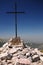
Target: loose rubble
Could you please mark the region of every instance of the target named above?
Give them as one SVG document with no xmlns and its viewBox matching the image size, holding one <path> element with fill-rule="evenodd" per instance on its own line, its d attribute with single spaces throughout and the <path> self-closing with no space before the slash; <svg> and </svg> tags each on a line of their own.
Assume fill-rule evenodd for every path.
<svg viewBox="0 0 43 65">
<path fill-rule="evenodd" d="M 13 45 L 12 42 L 10 42 L 12 39 L 11 40 L 4 44 L 0 49 L 0 65 L 43 65 L 43 53 L 39 52 L 41 51 L 36 48 L 35 49 L 30 47 L 26 45 L 21 41 L 19 44 L 20 45 L 15 45 L 17 44 Z M 14 42 L 13 41 L 13 43 L 14 43 Z"/>
</svg>

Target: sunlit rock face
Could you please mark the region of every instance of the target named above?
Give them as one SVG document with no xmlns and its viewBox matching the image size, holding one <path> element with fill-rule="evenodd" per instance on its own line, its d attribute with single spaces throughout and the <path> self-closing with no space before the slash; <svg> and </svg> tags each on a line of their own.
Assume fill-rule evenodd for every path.
<svg viewBox="0 0 43 65">
<path fill-rule="evenodd" d="M 20 64 L 23 65 L 23 64 L 26 65 L 30 65 L 30 63 L 31 65 L 30 60 L 24 58 L 20 58 L 20 60 L 19 58 L 17 63 L 20 65 Z"/>
<path fill-rule="evenodd" d="M 30 47 L 23 43 L 23 42 L 18 36 L 17 40 L 16 38 L 12 38 L 7 42 L 0 48 L 0 65 L 43 65 L 43 53 L 41 53 L 36 47 L 35 49 Z"/>
</svg>

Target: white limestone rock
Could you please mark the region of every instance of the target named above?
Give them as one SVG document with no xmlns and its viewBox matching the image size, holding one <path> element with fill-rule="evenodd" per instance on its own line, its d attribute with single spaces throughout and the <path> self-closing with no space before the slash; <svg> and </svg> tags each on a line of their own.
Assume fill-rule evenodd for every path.
<svg viewBox="0 0 43 65">
<path fill-rule="evenodd" d="M 19 63 L 21 65 L 22 64 L 26 65 L 30 65 L 31 63 L 29 59 L 21 58 L 19 59 L 18 59 L 17 63 Z"/>
<path fill-rule="evenodd" d="M 7 56 L 9 54 L 5 53 L 1 53 L 3 54 L 0 54 L 0 58 L 3 58 Z"/>
<path fill-rule="evenodd" d="M 23 55 L 27 53 L 28 53 L 28 48 L 24 48 L 22 51 L 22 53 Z"/>
<path fill-rule="evenodd" d="M 26 56 L 29 57 L 30 56 L 30 52 L 26 53 Z"/>
<path fill-rule="evenodd" d="M 38 53 L 36 54 L 40 55 L 38 56 L 43 55 L 42 51 L 41 53 L 39 49 L 38 51 L 38 48 L 35 48 L 34 51 Z"/>
<path fill-rule="evenodd" d="M 27 57 L 21 54 L 20 53 L 17 57 L 19 58 L 17 59 L 22 58 L 27 58 Z"/>
<path fill-rule="evenodd" d="M 41 61 L 43 61 L 43 57 L 41 55 L 40 57 Z"/>
<path fill-rule="evenodd" d="M 16 65 L 17 61 L 18 63 L 18 58 L 16 57 L 12 57 L 12 64 Z"/>
<path fill-rule="evenodd" d="M 32 55 L 33 55 L 37 53 L 37 52 L 33 50 L 31 51 Z"/>
<path fill-rule="evenodd" d="M 7 42 L 1 47 L 6 48 L 4 47 L 8 46 L 8 42 Z"/>
<path fill-rule="evenodd" d="M 7 64 L 11 64 L 12 62 L 12 60 L 7 60 Z"/>
<path fill-rule="evenodd" d="M 9 50 L 9 54 L 12 54 L 17 52 L 17 49 L 13 47 L 13 48 Z"/>
<path fill-rule="evenodd" d="M 14 65 L 11 63 L 9 64 L 7 65 Z"/>
<path fill-rule="evenodd" d="M 7 65 L 7 62 L 4 60 L 2 60 L 1 64 L 3 65 Z"/>
<path fill-rule="evenodd" d="M 32 58 L 30 57 L 26 58 L 31 61 L 29 62 L 32 62 Z"/>
</svg>

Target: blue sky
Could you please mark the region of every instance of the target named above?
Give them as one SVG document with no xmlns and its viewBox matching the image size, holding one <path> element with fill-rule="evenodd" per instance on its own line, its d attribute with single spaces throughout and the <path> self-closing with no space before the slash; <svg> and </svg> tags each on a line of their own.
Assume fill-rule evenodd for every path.
<svg viewBox="0 0 43 65">
<path fill-rule="evenodd" d="M 17 2 L 17 11 L 23 11 L 26 13 L 22 14 L 17 14 L 18 30 L 18 36 L 19 36 L 24 39 L 29 40 L 33 42 L 43 42 L 43 0 L 4 0 L 0 0 L 0 37 L 3 38 L 15 37 L 15 14 L 7 14 L 4 12 L 11 11 L 15 11 L 15 1 Z"/>
</svg>

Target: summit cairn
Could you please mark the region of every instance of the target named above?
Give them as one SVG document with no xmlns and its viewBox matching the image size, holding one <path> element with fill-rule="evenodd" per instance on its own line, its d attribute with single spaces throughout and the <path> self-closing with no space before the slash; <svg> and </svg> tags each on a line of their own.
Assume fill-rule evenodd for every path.
<svg viewBox="0 0 43 65">
<path fill-rule="evenodd" d="M 41 51 L 37 49 L 39 48 L 32 48 L 26 45 L 23 41 L 24 40 L 21 40 L 18 36 L 17 40 L 16 38 L 12 38 L 1 47 L 0 48 L 0 65 L 43 65 L 43 53 L 41 52 L 39 52 Z"/>
</svg>

